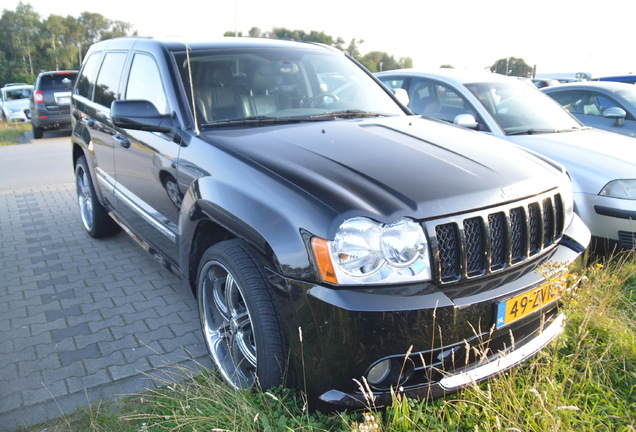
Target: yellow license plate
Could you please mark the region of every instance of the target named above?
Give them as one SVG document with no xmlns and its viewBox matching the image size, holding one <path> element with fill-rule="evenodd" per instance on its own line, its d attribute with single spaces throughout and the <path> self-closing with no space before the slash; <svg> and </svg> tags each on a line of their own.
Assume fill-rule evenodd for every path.
<svg viewBox="0 0 636 432">
<path fill-rule="evenodd" d="M 527 291 L 512 298 L 497 304 L 496 328 L 500 328 L 528 315 L 546 305 L 558 299 L 560 295 L 557 290 L 553 288 L 554 283 L 551 281 Z"/>
</svg>

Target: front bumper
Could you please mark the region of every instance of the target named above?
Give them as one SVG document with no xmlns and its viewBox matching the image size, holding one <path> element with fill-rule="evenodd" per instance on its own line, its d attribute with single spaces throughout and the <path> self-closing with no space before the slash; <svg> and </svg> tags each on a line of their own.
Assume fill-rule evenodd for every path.
<svg viewBox="0 0 636 432">
<path fill-rule="evenodd" d="M 479 364 L 453 374 L 448 374 L 436 382 L 414 388 L 407 389 L 401 388 L 395 391 L 408 397 L 421 399 L 439 397 L 449 393 L 453 393 L 474 383 L 480 382 L 501 373 L 522 363 L 537 353 L 559 335 L 563 330 L 565 322 L 565 314 L 560 314 L 534 338 L 528 343 L 517 349 L 493 358 L 485 359 L 484 364 Z M 374 406 L 384 406 L 391 403 L 392 395 L 386 392 L 373 392 L 347 393 L 336 390 L 329 390 L 318 397 L 321 401 L 332 405 L 345 406 L 355 408 L 367 407 L 371 402 Z"/>
<path fill-rule="evenodd" d="M 602 241 L 606 241 L 619 244 L 626 249 L 636 249 L 636 200 L 621 199 L 589 194 L 576 194 L 575 200 L 577 203 L 577 211 L 581 218 L 589 228 L 593 236 Z"/>
<path fill-rule="evenodd" d="M 21 111 L 13 112 L 8 115 L 6 120 L 10 123 L 26 123 L 30 122 L 30 120 L 28 110 L 23 110 Z"/>
<path fill-rule="evenodd" d="M 548 255 L 506 271 L 440 289 L 430 282 L 410 285 L 345 289 L 287 280 L 276 283 L 279 293 L 292 300 L 291 307 L 280 315 L 287 327 L 287 335 L 293 366 L 310 401 L 349 407 L 363 407 L 368 405 L 367 394 L 361 385 L 377 365 L 385 361 L 391 364 L 387 377 L 368 387 L 377 405 L 389 403 L 395 388 L 412 397 L 438 397 L 499 373 L 527 359 L 552 340 L 562 330 L 564 317 L 559 315 L 557 302 L 549 303 L 518 320 L 499 328 L 495 326 L 498 304 L 542 285 L 546 280 L 537 269 L 547 262 L 569 265 L 584 259 L 591 233 L 577 216 L 561 241 Z"/>
</svg>

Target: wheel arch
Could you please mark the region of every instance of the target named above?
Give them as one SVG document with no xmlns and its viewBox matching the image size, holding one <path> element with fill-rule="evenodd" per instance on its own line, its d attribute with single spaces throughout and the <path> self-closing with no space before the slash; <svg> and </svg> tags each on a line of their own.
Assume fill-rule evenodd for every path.
<svg viewBox="0 0 636 432">
<path fill-rule="evenodd" d="M 218 242 L 232 238 L 239 238 L 244 240 L 255 250 L 265 267 L 276 273 L 302 280 L 316 280 L 308 247 L 311 232 L 321 235 L 325 232 L 316 228 L 328 219 L 324 212 L 318 217 L 305 221 L 298 222 L 298 215 L 318 215 L 319 211 L 310 203 L 305 202 L 301 199 L 290 199 L 285 202 L 294 204 L 292 208 L 271 199 L 272 196 L 281 196 L 282 191 L 272 190 L 266 195 L 258 191 L 259 187 L 247 190 L 219 181 L 212 176 L 197 179 L 189 188 L 183 198 L 179 221 L 180 261 L 183 275 L 188 278 L 191 288 L 196 282 L 196 273 L 199 260 L 206 249 Z M 311 211 L 306 209 L 311 205 Z"/>
</svg>

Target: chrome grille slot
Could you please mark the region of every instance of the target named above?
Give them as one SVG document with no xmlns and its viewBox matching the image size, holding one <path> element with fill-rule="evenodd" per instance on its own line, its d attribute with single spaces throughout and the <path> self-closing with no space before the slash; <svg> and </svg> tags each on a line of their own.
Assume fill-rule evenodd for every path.
<svg viewBox="0 0 636 432">
<path fill-rule="evenodd" d="M 481 218 L 476 217 L 474 218 L 465 219 L 463 223 L 464 227 L 464 234 L 465 238 L 464 243 L 466 247 L 467 275 L 474 276 L 484 273 L 485 268 L 485 256 L 484 231 Z"/>
<path fill-rule="evenodd" d="M 561 196 L 557 194 L 547 194 L 502 206 L 431 221 L 425 222 L 433 253 L 433 267 L 437 282 L 444 284 L 475 278 L 521 264 L 531 257 L 536 256 L 552 248 L 562 236 L 564 229 L 564 211 Z"/>
<path fill-rule="evenodd" d="M 437 241 L 440 246 L 439 260 L 440 271 L 442 280 L 450 282 L 454 280 L 458 279 L 460 273 L 459 256 L 460 251 L 458 235 L 456 228 L 454 224 L 446 224 L 444 225 L 439 225 L 435 228 Z"/>
</svg>

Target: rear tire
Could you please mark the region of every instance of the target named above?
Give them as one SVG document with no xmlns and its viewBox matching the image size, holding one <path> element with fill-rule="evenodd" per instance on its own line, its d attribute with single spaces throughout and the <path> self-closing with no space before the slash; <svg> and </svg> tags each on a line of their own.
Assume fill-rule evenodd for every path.
<svg viewBox="0 0 636 432">
<path fill-rule="evenodd" d="M 264 272 L 263 266 L 249 245 L 237 238 L 219 243 L 209 248 L 203 255 L 199 265 L 197 284 L 197 295 L 201 324 L 207 349 L 217 369 L 225 381 L 235 389 L 245 390 L 256 387 L 265 390 L 274 386 L 284 384 L 285 369 L 287 365 L 287 343 L 272 298 L 272 292 Z"/>
<path fill-rule="evenodd" d="M 120 228 L 108 214 L 99 201 L 95 192 L 85 156 L 80 156 L 76 163 L 75 169 L 76 189 L 83 229 L 92 237 L 99 238 L 109 236 L 119 232 Z"/>
<path fill-rule="evenodd" d="M 43 137 L 43 130 L 41 127 L 35 126 L 36 125 L 32 123 L 32 131 L 34 139 L 39 139 Z"/>
</svg>

